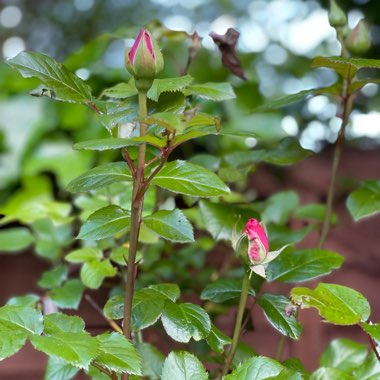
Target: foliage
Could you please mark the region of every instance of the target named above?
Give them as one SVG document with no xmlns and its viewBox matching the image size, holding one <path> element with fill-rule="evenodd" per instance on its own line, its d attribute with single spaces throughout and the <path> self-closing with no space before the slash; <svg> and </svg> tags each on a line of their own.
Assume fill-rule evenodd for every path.
<svg viewBox="0 0 380 380">
<path fill-rule="evenodd" d="M 29 162 L 22 184 L 13 194 L 9 191 L 0 208 L 4 229 L 0 234 L 0 249 L 9 255 L 32 246 L 36 254 L 50 261 L 52 267 L 37 282 L 45 296 L 28 295 L 11 299 L 0 310 L 0 358 L 4 359 L 18 352 L 28 342 L 49 357 L 46 373 L 46 379 L 71 379 L 81 370 L 93 378 L 128 379 L 264 379 L 375 378 L 380 375 L 380 366 L 376 357 L 363 346 L 344 339 L 332 341 L 321 357 L 320 368 L 310 374 L 300 365 L 261 356 L 239 343 L 247 299 L 253 299 L 271 326 L 284 337 L 300 339 L 303 325 L 297 320 L 299 309 L 315 308 L 326 323 L 338 325 L 358 325 L 376 346 L 380 341 L 379 324 L 369 323 L 371 308 L 365 296 L 355 290 L 338 284 L 318 283 L 315 288 L 293 287 L 288 294 L 273 294 L 263 289 L 264 282 L 303 283 L 329 274 L 343 264 L 342 255 L 323 248 L 330 224 L 337 222 L 332 207 L 334 179 L 328 195 L 328 204 L 300 204 L 299 196 L 292 190 L 274 193 L 266 200 L 251 199 L 246 189 L 249 174 L 259 162 L 277 166 L 292 165 L 312 155 L 311 151 L 302 148 L 297 139 L 249 130 L 240 124 L 224 128 L 225 109 L 234 103 L 235 91 L 229 82 L 199 82 L 189 74 L 167 78 L 151 78 L 148 89 L 141 85 L 141 78 L 136 77 L 102 90 L 97 98 L 89 85 L 61 63 L 48 56 L 34 52 L 24 52 L 6 62 L 24 77 L 37 79 L 43 85 L 31 93 L 36 96 L 63 102 L 59 107 L 73 107 L 74 123 L 62 122 L 63 128 L 79 130 L 71 135 L 75 151 L 64 150 L 72 141 L 61 140 L 62 155 Z M 338 156 L 357 90 L 375 79 L 357 79 L 361 69 L 380 69 L 378 60 L 347 57 L 344 53 L 341 57 L 315 57 L 311 66 L 331 69 L 341 77 L 331 86 L 303 91 L 253 107 L 260 114 L 318 94 L 339 98 L 343 109 L 342 122 L 334 160 Z M 94 306 L 109 323 L 110 329 L 94 336 L 86 331 L 84 321 L 77 315 L 63 314 L 64 309 L 77 309 L 88 290 L 111 287 L 104 309 Z M 348 197 L 347 206 L 355 221 L 379 212 L 379 180 L 365 182 Z M 260 262 L 247 264 L 248 252 L 257 236 L 248 236 L 244 227 L 251 217 L 263 220 L 270 247 Z M 166 356 L 156 347 L 142 339 L 146 329 L 153 333 L 157 329 L 182 346 Z M 216 318 L 238 303 L 234 337 L 229 337 L 215 325 Z M 220 270 L 205 266 L 205 257 L 219 249 L 229 250 L 229 244 L 236 252 Z M 184 147 L 213 142 L 220 138 L 219 151 L 208 150 L 189 158 Z M 318 247 L 300 249 L 294 246 L 314 230 L 322 231 Z M 244 149 L 244 140 L 254 138 L 260 142 L 257 149 Z M 167 31 L 168 44 L 184 37 L 181 33 Z M 48 169 L 58 177 L 56 183 L 43 173 Z M 44 311 L 43 300 L 49 303 L 55 313 Z M 292 229 L 293 222 L 304 223 L 305 227 Z M 71 170 L 70 165 L 77 160 L 80 170 Z M 93 51 L 99 40 L 89 44 Z M 77 123 L 92 126 L 86 130 Z M 57 159 L 67 156 L 67 163 Z"/>
</svg>

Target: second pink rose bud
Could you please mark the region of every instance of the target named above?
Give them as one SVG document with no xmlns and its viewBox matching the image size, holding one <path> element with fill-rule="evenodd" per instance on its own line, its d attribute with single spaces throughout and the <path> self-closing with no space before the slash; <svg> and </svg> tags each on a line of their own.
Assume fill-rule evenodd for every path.
<svg viewBox="0 0 380 380">
<path fill-rule="evenodd" d="M 247 221 L 243 234 L 246 234 L 248 237 L 248 258 L 252 264 L 258 264 L 262 263 L 265 259 L 269 251 L 269 244 L 267 235 L 264 229 L 261 225 L 257 220 L 252 218 Z"/>
</svg>

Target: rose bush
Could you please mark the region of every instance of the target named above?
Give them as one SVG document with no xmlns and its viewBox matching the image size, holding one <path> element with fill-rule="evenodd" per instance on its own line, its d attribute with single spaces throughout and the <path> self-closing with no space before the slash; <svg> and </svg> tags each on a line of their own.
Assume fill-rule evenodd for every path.
<svg viewBox="0 0 380 380">
<path fill-rule="evenodd" d="M 188 378 L 238 380 L 277 378 L 333 378 L 367 378 L 380 375 L 378 360 L 379 324 L 370 322 L 371 308 L 365 297 L 355 290 L 338 284 L 320 283 L 314 288 L 294 287 L 284 295 L 264 292 L 264 282 L 303 283 L 328 274 L 342 265 L 343 256 L 323 248 L 332 222 L 335 179 L 346 129 L 357 92 L 373 79 L 357 78 L 358 70 L 380 67 L 378 60 L 350 58 L 353 44 L 363 51 L 363 28 L 358 39 L 347 39 L 346 17 L 333 1 L 329 18 L 343 47 L 341 57 L 315 57 L 312 66 L 333 69 L 339 76 L 335 84 L 263 104 L 266 110 L 286 105 L 309 95 L 323 94 L 339 101 L 342 118 L 334 155 L 332 177 L 327 196 L 327 205 L 307 205 L 299 208 L 297 195 L 292 191 L 278 193 L 263 201 L 250 198 L 245 189 L 253 163 L 261 160 L 273 164 L 292 164 L 312 154 L 289 137 L 268 149 L 263 141 L 259 149 L 247 150 L 241 139 L 259 137 L 239 125 L 227 129 L 219 116 L 227 109 L 209 104 L 234 100 L 235 93 L 230 83 L 197 83 L 188 73 L 177 77 L 156 78 L 164 66 L 160 50 L 145 27 L 126 54 L 126 65 L 132 76 L 128 81 L 103 90 L 99 97 L 94 96 L 91 87 L 62 64 L 41 53 L 23 52 L 7 63 L 26 77 L 35 77 L 44 85 L 32 94 L 92 110 L 96 123 L 78 135 L 73 148 L 84 154 L 78 162 L 96 162 L 95 168 L 83 168 L 55 195 L 43 173 L 27 179 L 23 187 L 2 206 L 4 231 L 13 242 L 24 240 L 15 250 L 34 244 L 35 252 L 51 261 L 51 269 L 44 273 L 38 283 L 42 294 L 13 298 L 0 308 L 0 358 L 6 358 L 18 352 L 27 341 L 49 357 L 45 379 L 71 379 L 80 371 L 97 380 L 146 378 L 167 380 Z M 247 322 L 247 303 L 251 298 L 253 307 L 260 308 L 271 326 L 286 339 L 300 339 L 302 327 L 297 318 L 299 309 L 315 308 L 325 322 L 342 326 L 358 325 L 371 341 L 373 352 L 368 353 L 366 347 L 342 340 L 334 341 L 324 355 L 319 369 L 309 374 L 298 360 L 282 360 L 281 344 L 276 359 L 260 356 L 240 340 Z M 109 325 L 99 334 L 89 335 L 82 317 L 67 314 L 66 309 L 77 310 L 85 292 L 87 300 Z M 227 69 L 244 79 L 235 48 L 239 33 L 230 30 L 225 37 L 214 34 Z M 229 150 L 233 140 L 241 141 L 234 150 L 213 155 L 206 153 L 187 156 L 183 146 L 197 139 L 208 142 L 216 136 L 224 140 Z M 218 243 L 227 250 L 231 244 L 239 260 L 235 261 L 231 252 L 223 268 L 209 268 L 204 259 Z M 232 337 L 217 327 L 217 316 L 237 306 Z M 358 202 L 365 194 L 378 192 L 377 181 L 363 185 L 351 198 L 349 207 L 356 216 Z M 314 230 L 321 232 L 317 248 L 297 249 L 296 244 Z M 163 44 L 183 38 L 183 34 L 160 28 L 155 31 Z M 170 342 L 170 353 L 164 355 L 147 337 L 156 334 Z M 101 307 L 92 300 L 89 291 L 108 289 L 107 301 Z M 199 47 L 193 34 L 188 52 L 190 68 Z M 296 231 L 290 227 L 293 220 L 307 224 Z M 374 203 L 359 218 L 379 211 Z"/>
</svg>

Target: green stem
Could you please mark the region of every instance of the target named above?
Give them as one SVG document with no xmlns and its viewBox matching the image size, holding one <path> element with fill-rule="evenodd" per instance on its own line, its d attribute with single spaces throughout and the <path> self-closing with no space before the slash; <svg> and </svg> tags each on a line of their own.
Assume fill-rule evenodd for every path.
<svg viewBox="0 0 380 380">
<path fill-rule="evenodd" d="M 340 26 L 339 28 L 336 28 L 337 38 L 341 45 L 341 56 L 345 57 L 349 57 L 349 52 L 347 48 L 345 43 L 345 39 L 343 34 L 343 30 Z"/>
<path fill-rule="evenodd" d="M 127 339 L 131 339 L 131 326 L 132 306 L 136 273 L 136 267 L 135 263 L 141 222 L 142 218 L 142 212 L 144 200 L 144 192 L 139 191 L 144 185 L 144 174 L 146 145 L 142 143 L 139 147 L 136 170 L 136 175 L 134 179 L 131 206 L 130 233 L 129 248 L 127 264 L 127 279 L 125 287 L 124 310 L 123 333 Z M 146 92 L 142 91 L 139 91 L 138 100 L 139 98 L 139 115 L 144 118 L 147 114 L 147 101 Z M 146 132 L 146 126 L 144 123 L 140 123 L 140 136 L 145 136 Z M 129 378 L 128 374 L 124 374 L 122 378 L 123 380 L 127 380 Z"/>
<path fill-rule="evenodd" d="M 281 361 L 282 355 L 285 347 L 286 337 L 287 336 L 282 335 L 279 340 L 277 347 L 275 356 L 275 360 L 280 361 Z"/>
<path fill-rule="evenodd" d="M 329 230 L 334 198 L 336 179 L 341 157 L 341 154 L 345 139 L 345 132 L 352 109 L 353 95 L 349 93 L 350 79 L 350 69 L 347 76 L 343 82 L 342 95 L 343 111 L 342 122 L 335 145 L 334 154 L 331 172 L 331 177 L 327 196 L 326 211 L 323 222 L 320 237 L 318 243 L 318 248 L 322 248 L 328 235 Z M 337 37 L 341 45 L 341 57 L 349 57 L 349 52 L 345 44 L 342 28 L 336 28 Z"/>
<path fill-rule="evenodd" d="M 108 376 L 111 380 L 113 380 L 115 379 L 114 374 L 107 369 L 103 367 L 95 362 L 92 362 L 91 365 L 96 368 L 101 372 Z"/>
<path fill-rule="evenodd" d="M 343 97 L 343 113 L 341 126 L 338 135 L 335 145 L 334 154 L 331 172 L 331 177 L 328 191 L 325 215 L 318 244 L 318 248 L 322 248 L 324 244 L 328 234 L 329 230 L 334 198 L 334 194 L 336 185 L 336 179 L 341 157 L 342 149 L 344 145 L 345 137 L 345 132 L 347 125 L 349 121 L 350 114 L 352 110 L 352 102 L 353 100 L 352 95 L 347 95 L 347 89 L 349 85 L 349 81 L 350 80 L 346 79 L 344 84 Z"/>
<path fill-rule="evenodd" d="M 241 331 L 243 316 L 247 301 L 249 289 L 250 289 L 250 277 L 248 272 L 245 272 L 243 280 L 241 293 L 238 307 L 233 336 L 231 347 L 225 362 L 225 365 L 222 373 L 222 377 L 228 373 L 229 369 L 235 355 L 239 340 Z"/>
</svg>

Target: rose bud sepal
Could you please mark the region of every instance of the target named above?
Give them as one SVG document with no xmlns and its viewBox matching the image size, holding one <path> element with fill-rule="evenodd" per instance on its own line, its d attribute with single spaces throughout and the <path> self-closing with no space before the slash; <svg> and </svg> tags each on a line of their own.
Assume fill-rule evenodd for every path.
<svg viewBox="0 0 380 380">
<path fill-rule="evenodd" d="M 288 245 L 286 245 L 277 250 L 268 252 L 268 253 L 263 261 L 259 264 L 252 264 L 250 267 L 251 272 L 253 272 L 264 278 L 266 278 L 266 269 L 268 264 L 272 261 L 276 259 Z"/>
</svg>

